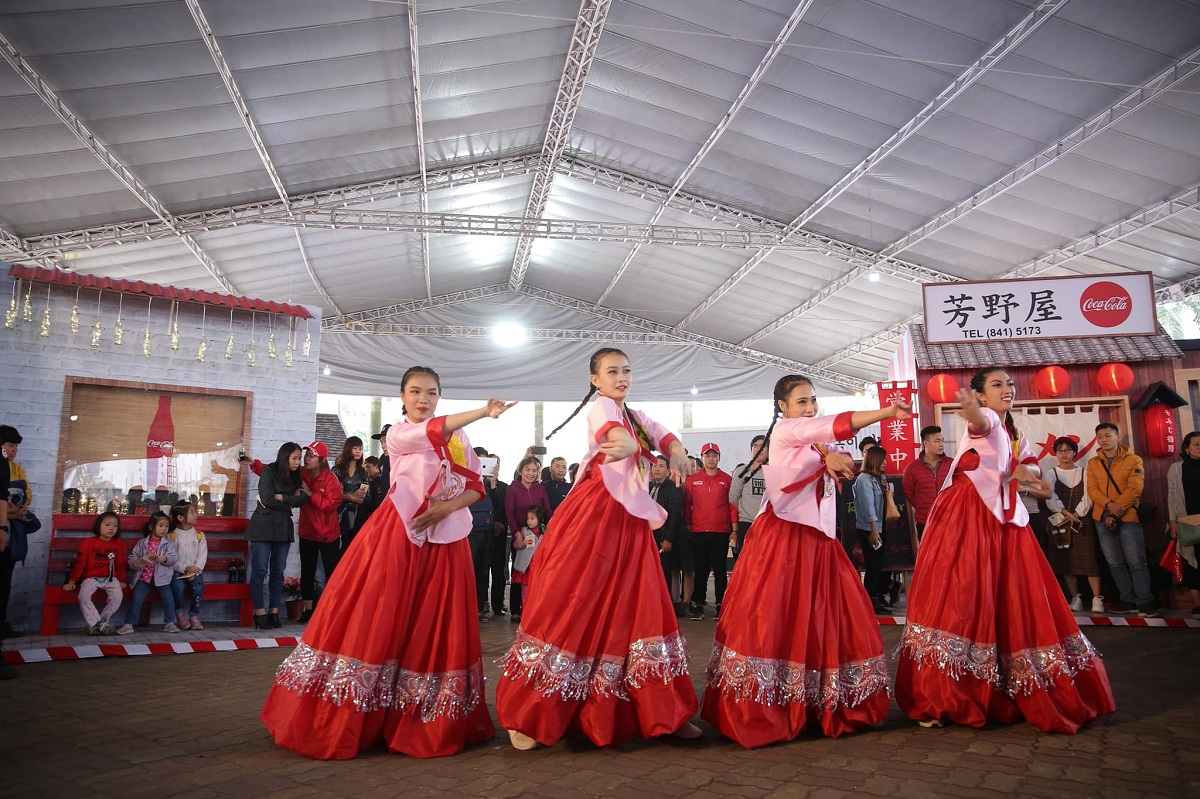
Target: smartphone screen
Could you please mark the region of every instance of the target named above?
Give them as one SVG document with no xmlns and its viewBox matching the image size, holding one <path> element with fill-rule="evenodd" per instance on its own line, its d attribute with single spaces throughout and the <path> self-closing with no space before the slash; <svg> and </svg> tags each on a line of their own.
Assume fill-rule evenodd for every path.
<svg viewBox="0 0 1200 799">
<path fill-rule="evenodd" d="M 481 470 L 480 473 L 482 477 L 492 477 L 496 476 L 496 471 L 498 463 L 498 459 L 494 457 L 480 457 Z"/>
<path fill-rule="evenodd" d="M 547 452 L 547 448 L 544 446 L 535 446 L 530 447 L 530 451 L 531 455 L 545 455 Z"/>
</svg>

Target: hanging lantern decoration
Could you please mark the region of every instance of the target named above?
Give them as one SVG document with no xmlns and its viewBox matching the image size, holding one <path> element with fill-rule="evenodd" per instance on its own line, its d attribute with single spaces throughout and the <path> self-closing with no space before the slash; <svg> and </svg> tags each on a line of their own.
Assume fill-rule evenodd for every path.
<svg viewBox="0 0 1200 799">
<path fill-rule="evenodd" d="M 250 343 L 247 352 L 247 362 L 248 366 L 253 367 L 256 365 L 256 355 L 254 335 L 255 317 L 252 312 L 252 324 L 250 338 Z"/>
<path fill-rule="evenodd" d="M 5 314 L 4 323 L 4 328 L 8 330 L 14 329 L 17 315 L 17 298 L 19 291 L 19 280 L 14 286 L 9 308 Z"/>
<path fill-rule="evenodd" d="M 113 341 L 114 345 L 121 346 L 123 343 L 123 294 L 119 294 L 119 302 L 118 315 L 114 327 L 114 334 Z"/>
<path fill-rule="evenodd" d="M 950 375 L 943 372 L 932 376 L 926 384 L 926 390 L 931 399 L 936 403 L 945 403 L 953 401 L 956 397 L 960 387 L 956 379 Z"/>
<path fill-rule="evenodd" d="M 206 312 L 206 308 L 202 306 L 202 326 L 200 340 L 195 360 L 198 362 L 204 362 L 207 349 L 207 341 L 205 332 Z M 177 317 L 178 311 L 175 312 Z"/>
<path fill-rule="evenodd" d="M 152 353 L 150 326 L 150 315 L 152 303 L 152 296 L 148 300 L 147 315 L 142 344 L 142 353 L 144 357 L 150 357 Z"/>
<path fill-rule="evenodd" d="M 96 320 L 92 329 L 90 344 L 91 348 L 96 349 L 100 348 L 100 342 L 102 335 L 102 328 L 100 318 L 101 311 L 102 291 L 98 296 Z"/>
<path fill-rule="evenodd" d="M 32 282 L 28 282 L 22 310 L 22 318 L 24 322 L 31 323 L 33 320 L 33 309 L 31 297 L 32 286 Z"/>
<path fill-rule="evenodd" d="M 180 343 L 180 338 L 178 322 L 178 316 L 179 310 L 177 301 L 173 301 L 169 313 L 170 339 L 170 347 L 172 351 L 178 351 Z"/>
<path fill-rule="evenodd" d="M 70 318 L 69 329 L 72 334 L 77 334 L 80 329 L 80 319 L 78 303 L 79 299 L 79 290 L 77 287 L 76 297 L 71 311 Z"/>
<path fill-rule="evenodd" d="M 1116 362 L 1103 365 L 1099 370 L 1097 374 L 1098 383 L 1103 390 L 1111 392 L 1124 392 L 1132 386 L 1134 381 L 1134 374 L 1132 369 L 1125 364 Z"/>
<path fill-rule="evenodd" d="M 39 336 L 45 338 L 50 337 L 51 325 L 50 300 L 50 285 L 47 283 L 47 291 L 46 304 L 43 311 L 40 328 Z"/>
<path fill-rule="evenodd" d="M 292 368 L 294 363 L 293 357 L 294 351 L 294 345 L 296 334 L 296 320 L 293 316 L 289 321 L 288 338 L 284 355 L 284 360 L 286 368 Z"/>
<path fill-rule="evenodd" d="M 1162 458 L 1172 457 L 1177 454 L 1178 436 L 1174 411 L 1168 406 L 1160 402 L 1155 402 L 1144 411 L 1144 419 L 1145 435 L 1149 453 L 1151 457 Z"/>
<path fill-rule="evenodd" d="M 273 360 L 277 358 L 276 338 L 274 329 L 275 321 L 275 317 L 272 315 L 271 320 L 270 333 L 267 346 L 268 348 L 268 358 Z"/>
<path fill-rule="evenodd" d="M 1035 376 L 1035 385 L 1041 393 L 1049 397 L 1057 397 L 1066 392 L 1070 386 L 1070 378 L 1066 370 L 1060 366 L 1054 365 L 1042 368 Z"/>
</svg>

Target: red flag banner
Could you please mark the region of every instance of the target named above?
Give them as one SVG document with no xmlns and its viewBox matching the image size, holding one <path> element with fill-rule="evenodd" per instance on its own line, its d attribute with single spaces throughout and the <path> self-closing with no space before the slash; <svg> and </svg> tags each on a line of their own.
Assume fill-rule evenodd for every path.
<svg viewBox="0 0 1200 799">
<path fill-rule="evenodd" d="M 916 458 L 920 443 L 917 439 L 918 420 L 915 415 L 909 420 L 887 419 L 880 422 L 880 444 L 887 452 L 887 464 L 885 469 L 888 474 L 902 474 L 906 468 Z M 887 408 L 894 402 L 903 402 L 909 405 L 916 411 L 916 384 L 912 381 L 877 382 L 880 408 Z"/>
</svg>

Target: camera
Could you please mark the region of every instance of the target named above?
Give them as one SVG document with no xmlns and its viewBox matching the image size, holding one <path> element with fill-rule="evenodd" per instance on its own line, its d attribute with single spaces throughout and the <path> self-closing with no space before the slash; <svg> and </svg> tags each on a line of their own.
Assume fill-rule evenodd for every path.
<svg viewBox="0 0 1200 799">
<path fill-rule="evenodd" d="M 248 455 L 245 450 L 239 450 L 238 455 L 238 462 L 244 462 L 249 461 Z"/>
</svg>

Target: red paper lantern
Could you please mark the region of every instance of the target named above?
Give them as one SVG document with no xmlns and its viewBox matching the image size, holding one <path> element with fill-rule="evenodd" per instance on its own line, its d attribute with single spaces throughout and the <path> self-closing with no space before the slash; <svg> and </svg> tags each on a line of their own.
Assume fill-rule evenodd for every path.
<svg viewBox="0 0 1200 799">
<path fill-rule="evenodd" d="M 1177 454 L 1178 435 L 1173 410 L 1163 403 L 1154 403 L 1144 411 L 1144 423 L 1146 440 L 1150 456 L 1158 458 L 1172 457 Z"/>
<path fill-rule="evenodd" d="M 931 399 L 936 403 L 944 403 L 953 401 L 957 396 L 959 389 L 959 384 L 953 376 L 945 373 L 940 373 L 932 376 L 926 384 L 926 390 Z"/>
<path fill-rule="evenodd" d="M 1070 386 L 1070 378 L 1065 369 L 1060 366 L 1055 365 L 1045 367 L 1038 372 L 1035 378 L 1035 384 L 1041 393 L 1050 397 L 1056 397 L 1066 392 Z"/>
<path fill-rule="evenodd" d="M 1099 384 L 1102 389 L 1112 392 L 1124 392 L 1132 386 L 1134 381 L 1134 374 L 1132 369 L 1123 363 L 1108 363 L 1100 368 L 1097 375 Z"/>
</svg>

